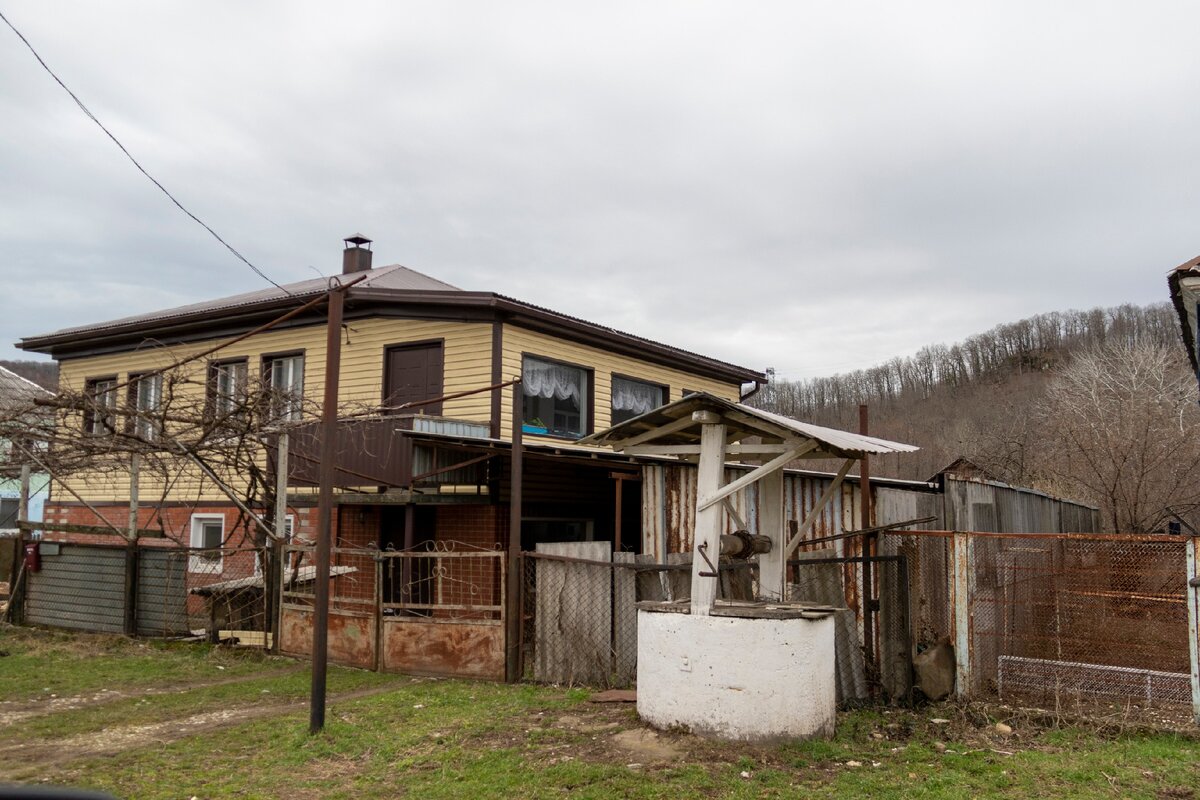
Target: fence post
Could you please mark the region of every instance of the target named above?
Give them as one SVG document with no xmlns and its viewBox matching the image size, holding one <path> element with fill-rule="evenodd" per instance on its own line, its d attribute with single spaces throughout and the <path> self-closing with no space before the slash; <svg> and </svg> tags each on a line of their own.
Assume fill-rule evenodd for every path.
<svg viewBox="0 0 1200 800">
<path fill-rule="evenodd" d="M 1198 573 L 1197 561 L 1200 556 L 1200 537 L 1192 537 L 1186 544 L 1187 599 L 1191 694 L 1194 720 L 1200 725 L 1200 577 Z"/>
<path fill-rule="evenodd" d="M 124 633 L 128 636 L 134 636 L 137 632 L 137 622 L 136 605 L 138 581 L 137 577 L 138 555 L 137 539 L 131 539 L 126 544 L 125 550 L 124 603 Z"/>
<path fill-rule="evenodd" d="M 970 621 L 970 594 L 969 587 L 971 541 L 968 533 L 954 532 L 953 537 L 953 568 L 952 572 L 954 612 L 954 628 L 955 638 L 954 647 L 956 666 L 955 673 L 955 691 L 958 698 L 966 698 L 969 694 L 971 686 Z"/>
</svg>

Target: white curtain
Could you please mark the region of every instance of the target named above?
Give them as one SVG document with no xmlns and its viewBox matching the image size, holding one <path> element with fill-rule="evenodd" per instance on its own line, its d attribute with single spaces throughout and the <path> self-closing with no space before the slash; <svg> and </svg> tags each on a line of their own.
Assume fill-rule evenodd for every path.
<svg viewBox="0 0 1200 800">
<path fill-rule="evenodd" d="M 646 413 L 662 405 L 662 391 L 661 387 L 615 377 L 613 377 L 613 396 L 612 405 L 613 409 L 633 412 L 635 416 Z"/>
<path fill-rule="evenodd" d="M 522 377 L 522 390 L 525 395 L 564 400 L 573 399 L 578 406 L 582 408 L 582 371 L 578 369 L 545 362 L 539 362 L 527 359 L 524 365 Z"/>
</svg>

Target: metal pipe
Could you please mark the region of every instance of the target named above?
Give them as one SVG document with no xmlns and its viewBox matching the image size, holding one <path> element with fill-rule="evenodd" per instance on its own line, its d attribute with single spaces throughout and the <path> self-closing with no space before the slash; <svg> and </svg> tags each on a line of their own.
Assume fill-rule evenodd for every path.
<svg viewBox="0 0 1200 800">
<path fill-rule="evenodd" d="M 322 411 L 318 512 L 318 537 L 316 545 L 315 592 L 313 626 L 312 671 L 310 706 L 310 733 L 321 732 L 325 721 L 330 567 L 330 551 L 332 540 L 333 481 L 341 348 L 341 331 L 344 287 L 330 289 L 328 307 L 324 403 Z"/>
</svg>

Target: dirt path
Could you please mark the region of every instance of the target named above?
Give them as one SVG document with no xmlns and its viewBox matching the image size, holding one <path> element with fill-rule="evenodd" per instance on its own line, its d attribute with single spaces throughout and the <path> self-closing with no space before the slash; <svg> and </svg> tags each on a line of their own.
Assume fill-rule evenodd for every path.
<svg viewBox="0 0 1200 800">
<path fill-rule="evenodd" d="M 247 682 L 261 679 L 279 677 L 304 670 L 305 664 L 287 668 L 204 682 L 189 683 L 183 690 L 179 685 L 166 685 L 141 689 L 123 690 L 103 689 L 90 693 L 60 697 L 52 697 L 46 700 L 0 701 L 0 730 L 30 718 L 61 712 L 102 705 L 126 699 L 185 692 L 200 689 Z"/>
<path fill-rule="evenodd" d="M 285 704 L 240 706 L 162 722 L 113 728 L 59 739 L 46 739 L 0 748 L 0 781 L 46 772 L 47 768 L 61 766 L 79 759 L 101 756 L 110 756 L 150 745 L 170 743 L 177 740 L 263 718 L 282 715 L 306 709 L 309 703 L 305 700 Z M 395 690 L 399 685 L 366 688 L 339 694 L 328 699 L 330 704 L 357 699 Z"/>
</svg>

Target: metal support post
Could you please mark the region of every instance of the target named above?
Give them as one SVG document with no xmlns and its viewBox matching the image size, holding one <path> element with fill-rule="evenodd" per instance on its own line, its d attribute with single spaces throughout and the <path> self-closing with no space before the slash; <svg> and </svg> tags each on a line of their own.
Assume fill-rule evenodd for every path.
<svg viewBox="0 0 1200 800">
<path fill-rule="evenodd" d="M 312 673 L 310 705 L 310 733 L 316 733 L 323 729 L 325 719 L 326 693 L 330 564 L 330 556 L 333 534 L 332 526 L 333 484 L 335 466 L 338 393 L 340 367 L 343 296 L 340 288 L 329 290 L 324 395 L 320 433 L 321 440 L 319 473 L 318 534 L 316 546 L 315 592 L 313 624 Z"/>
</svg>

